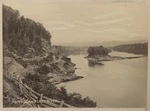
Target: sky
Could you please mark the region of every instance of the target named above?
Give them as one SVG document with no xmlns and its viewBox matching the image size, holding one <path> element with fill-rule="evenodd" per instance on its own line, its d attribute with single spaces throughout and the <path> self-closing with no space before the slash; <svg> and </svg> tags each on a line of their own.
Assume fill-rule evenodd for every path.
<svg viewBox="0 0 150 111">
<path fill-rule="evenodd" d="M 143 2 L 141 2 L 138 0 L 126 0 L 126 2 L 123 2 L 123 0 L 105 0 L 105 3 L 101 2 L 96 2 L 99 0 L 87 0 L 85 3 L 84 0 L 77 0 L 75 1 L 71 0 L 68 2 L 61 2 L 64 1 L 69 1 L 67 0 L 61 0 L 63 1 L 57 0 L 3 0 L 4 4 L 9 6 L 20 11 L 20 14 L 25 16 L 26 17 L 34 20 L 43 24 L 48 31 L 52 34 L 52 43 L 55 44 L 63 43 L 82 42 L 89 41 L 95 42 L 113 41 L 111 40 L 120 41 L 143 40 L 147 39 L 148 37 L 148 9 L 147 5 Z M 112 1 L 112 3 L 108 3 L 108 1 Z M 54 1 L 59 1 L 57 2 Z M 139 1 L 137 2 L 134 1 Z"/>
</svg>

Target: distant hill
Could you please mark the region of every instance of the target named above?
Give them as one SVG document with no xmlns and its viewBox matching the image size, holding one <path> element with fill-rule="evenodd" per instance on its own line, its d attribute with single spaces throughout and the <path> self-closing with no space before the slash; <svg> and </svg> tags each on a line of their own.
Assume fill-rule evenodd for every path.
<svg viewBox="0 0 150 111">
<path fill-rule="evenodd" d="M 96 46 L 100 46 L 101 45 L 107 47 L 119 45 L 126 44 L 140 43 L 144 43 L 149 41 L 147 40 L 141 40 L 127 41 L 119 41 L 113 40 L 115 41 L 107 41 L 103 42 L 97 41 L 93 42 L 93 41 L 77 42 L 67 43 L 55 43 L 54 45 L 68 46 L 77 47 L 83 47 Z"/>
<path fill-rule="evenodd" d="M 133 44 L 119 45 L 113 47 L 113 50 L 122 52 L 126 52 L 130 53 L 139 54 L 148 55 L 148 43 L 135 43 Z"/>
</svg>

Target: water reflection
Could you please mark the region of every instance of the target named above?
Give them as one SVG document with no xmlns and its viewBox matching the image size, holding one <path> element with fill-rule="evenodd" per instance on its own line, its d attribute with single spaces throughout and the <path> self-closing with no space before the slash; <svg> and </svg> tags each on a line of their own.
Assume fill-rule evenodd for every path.
<svg viewBox="0 0 150 111">
<path fill-rule="evenodd" d="M 88 60 L 88 66 L 90 67 L 101 66 L 105 65 L 103 63 L 91 60 Z"/>
</svg>

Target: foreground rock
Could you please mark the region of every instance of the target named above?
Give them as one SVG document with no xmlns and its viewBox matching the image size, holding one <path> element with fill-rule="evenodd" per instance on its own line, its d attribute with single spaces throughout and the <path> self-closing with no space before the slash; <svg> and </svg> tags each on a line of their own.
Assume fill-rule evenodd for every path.
<svg viewBox="0 0 150 111">
<path fill-rule="evenodd" d="M 61 55 L 56 55 L 52 53 L 48 55 L 41 57 L 38 56 L 34 58 L 24 58 L 20 56 L 18 56 L 9 51 L 5 52 L 6 56 L 7 55 L 4 59 L 5 63 L 4 62 L 4 67 L 8 67 L 5 71 L 9 71 L 9 73 L 14 73 L 23 77 L 24 76 L 27 74 L 31 73 L 32 74 L 41 74 L 50 77 L 49 82 L 54 83 L 52 84 L 57 84 L 63 82 L 75 80 L 83 78 L 84 77 L 78 76 L 75 73 L 76 67 L 75 69 L 75 64 L 71 62 L 71 59 Z M 9 64 L 9 68 L 7 65 Z"/>
</svg>

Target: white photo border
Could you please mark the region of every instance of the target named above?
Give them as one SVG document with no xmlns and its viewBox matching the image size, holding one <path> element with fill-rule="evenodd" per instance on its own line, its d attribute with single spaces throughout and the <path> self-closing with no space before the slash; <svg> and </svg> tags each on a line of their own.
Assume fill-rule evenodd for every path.
<svg viewBox="0 0 150 111">
<path fill-rule="evenodd" d="M 1 83 L 0 90 L 0 110 L 3 111 L 34 111 L 32 110 L 41 111 L 73 111 L 105 111 L 150 111 L 150 66 L 149 68 L 150 60 L 150 53 L 148 55 L 148 70 L 147 91 L 147 107 L 145 108 L 71 108 L 73 109 L 65 108 L 3 108 L 3 45 L 2 24 L 2 5 L 3 1 L 1 0 L 0 1 L 0 72 L 1 70 L 0 77 L 0 85 Z M 131 2 L 144 2 L 145 4 L 148 8 L 148 25 L 149 23 L 148 32 L 148 52 L 150 52 L 150 21 L 150 0 L 28 0 L 30 4 L 31 1 L 41 2 L 56 3 L 104 3 L 102 2 L 113 3 L 115 1 L 119 3 L 120 2 L 128 3 Z M 19 0 L 22 1 L 24 0 Z"/>
</svg>

